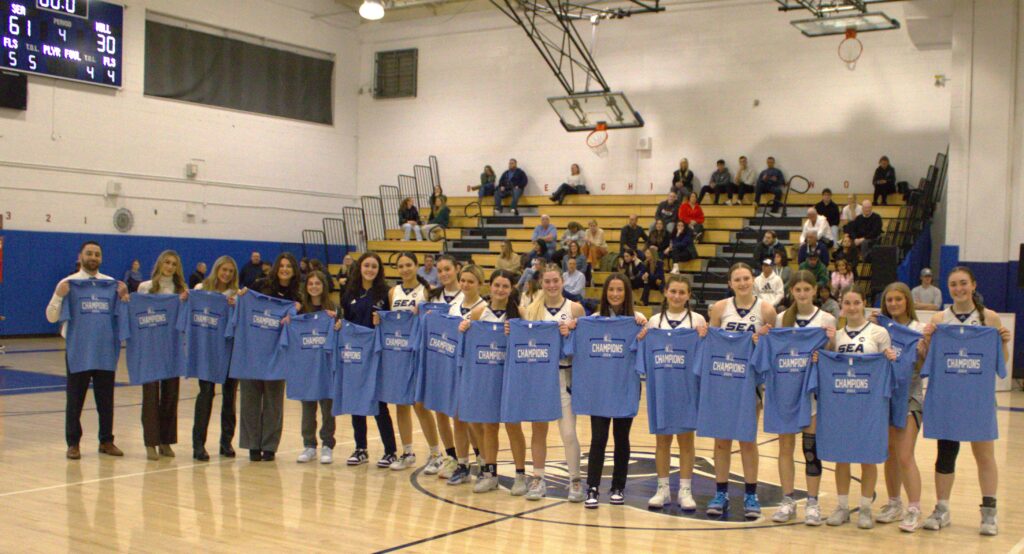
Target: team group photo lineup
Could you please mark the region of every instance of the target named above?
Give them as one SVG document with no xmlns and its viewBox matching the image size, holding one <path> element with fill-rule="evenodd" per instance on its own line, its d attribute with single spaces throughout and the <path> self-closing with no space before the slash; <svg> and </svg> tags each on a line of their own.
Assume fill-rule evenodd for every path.
<svg viewBox="0 0 1024 554">
<path fill-rule="evenodd" d="M 216 0 L 0 0 L 4 32 L 0 61 L 0 277 L 0 503 L 0 551 L 353 551 L 655 551 L 667 548 L 844 551 L 1024 552 L 1023 479 L 1014 467 L 1024 450 L 1024 352 L 1015 329 L 1023 304 L 1024 121 L 1017 116 L 1023 83 L 1024 0 Z"/>
</svg>

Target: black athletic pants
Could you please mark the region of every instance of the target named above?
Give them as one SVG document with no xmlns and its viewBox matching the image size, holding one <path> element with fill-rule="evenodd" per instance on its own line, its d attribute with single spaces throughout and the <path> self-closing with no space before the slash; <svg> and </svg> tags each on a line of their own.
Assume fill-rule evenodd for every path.
<svg viewBox="0 0 1024 554">
<path fill-rule="evenodd" d="M 375 419 L 385 450 L 385 454 L 395 454 L 397 451 L 394 428 L 387 403 L 379 402 L 379 411 Z M 351 417 L 354 433 L 354 437 L 357 449 L 367 450 L 367 425 L 365 416 L 352 415 Z"/>
<path fill-rule="evenodd" d="M 205 447 L 208 428 L 212 413 L 216 384 L 209 381 L 199 380 L 200 391 L 196 399 L 192 437 L 193 445 L 193 450 L 199 450 Z M 235 379 L 228 378 L 222 386 L 221 431 L 219 446 L 232 446 L 236 423 L 236 414 L 235 401 L 239 382 Z"/>
<path fill-rule="evenodd" d="M 590 448 L 588 456 L 587 482 L 589 487 L 599 487 L 601 481 L 609 430 L 612 426 L 615 445 L 614 450 L 614 467 L 611 488 L 619 490 L 625 489 L 630 457 L 630 432 L 633 422 L 633 418 L 611 418 L 596 416 L 591 416 L 591 428 L 592 432 Z"/>
</svg>

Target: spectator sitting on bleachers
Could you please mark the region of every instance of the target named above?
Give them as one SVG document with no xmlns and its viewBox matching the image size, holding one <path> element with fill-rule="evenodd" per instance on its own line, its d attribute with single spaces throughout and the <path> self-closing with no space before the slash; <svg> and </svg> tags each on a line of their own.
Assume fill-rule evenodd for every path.
<svg viewBox="0 0 1024 554">
<path fill-rule="evenodd" d="M 422 226 L 422 234 L 426 240 L 431 240 L 431 233 L 436 229 L 447 229 L 450 221 L 450 209 L 447 205 L 447 197 L 443 195 L 434 198 L 434 205 L 432 209 L 432 215 L 427 225 Z"/>
<path fill-rule="evenodd" d="M 812 232 L 816 233 L 818 239 L 830 248 L 834 243 L 834 239 L 827 219 L 820 216 L 815 208 L 812 207 L 807 209 L 807 218 L 803 223 L 799 243 L 803 244 L 806 240 L 807 235 Z"/>
<path fill-rule="evenodd" d="M 943 303 L 941 290 L 937 287 L 933 286 L 933 275 L 930 268 L 924 267 L 920 274 L 921 284 L 911 290 L 915 308 L 923 310 L 941 310 Z"/>
<path fill-rule="evenodd" d="M 653 230 L 648 234 L 647 247 L 644 252 L 653 247 L 660 255 L 666 253 L 670 245 L 671 235 L 667 230 L 663 221 L 656 219 Z M 645 254 L 645 259 L 648 257 Z"/>
<path fill-rule="evenodd" d="M 567 230 L 563 235 L 559 242 L 559 247 L 555 252 L 552 258 L 553 263 L 561 264 L 571 242 L 575 242 L 579 245 L 583 244 L 585 239 L 585 233 L 578 222 L 572 221 L 567 226 Z"/>
<path fill-rule="evenodd" d="M 839 241 L 840 208 L 836 203 L 832 201 L 832 193 L 829 188 L 825 188 L 822 192 L 822 200 L 817 203 L 814 207 L 815 211 L 821 216 L 825 218 L 831 230 L 831 237 L 833 241 Z"/>
<path fill-rule="evenodd" d="M 840 313 L 840 306 L 832 296 L 829 287 L 818 287 L 818 302 L 821 310 L 830 314 L 838 320 Z"/>
<path fill-rule="evenodd" d="M 832 257 L 832 261 L 836 262 L 841 259 L 847 261 L 855 274 L 860 261 L 860 253 L 857 247 L 853 243 L 853 239 L 848 235 L 844 235 L 839 244 Z"/>
<path fill-rule="evenodd" d="M 521 292 L 520 308 L 524 309 L 535 301 L 543 292 L 541 289 L 539 265 L 537 271 L 532 268 L 526 270 L 531 272 L 530 277 L 524 281 L 525 275 L 519 279 L 520 284 L 519 288 Z"/>
<path fill-rule="evenodd" d="M 879 161 L 879 165 L 876 169 L 873 176 L 873 183 L 874 189 L 873 202 L 882 205 L 887 205 L 887 196 L 896 192 L 896 177 L 894 168 L 890 164 L 890 159 L 886 156 L 882 156 Z"/>
<path fill-rule="evenodd" d="M 518 208 L 518 202 L 524 191 L 528 182 L 528 178 L 524 171 L 517 166 L 517 160 L 510 158 L 508 168 L 501 176 L 497 184 L 494 195 L 495 199 L 495 212 L 499 214 L 503 212 L 503 201 L 504 197 L 511 195 L 512 197 L 510 208 L 513 215 L 519 215 Z"/>
<path fill-rule="evenodd" d="M 688 225 L 679 225 L 673 235 L 670 247 L 670 252 L 669 256 L 673 263 L 671 273 L 680 273 L 680 264 L 695 259 L 697 255 L 695 244 L 695 235 L 693 229 Z"/>
<path fill-rule="evenodd" d="M 817 252 L 812 251 L 808 253 L 807 259 L 803 262 L 799 264 L 798 269 L 810 271 L 811 273 L 815 275 L 819 287 L 827 287 L 829 278 L 827 268 L 819 259 Z"/>
<path fill-rule="evenodd" d="M 532 259 L 523 272 L 517 284 L 517 288 L 519 288 L 521 292 L 525 292 L 527 289 L 527 284 L 532 281 L 536 281 L 535 277 L 537 277 L 540 270 L 543 266 L 545 262 L 543 258 L 538 257 Z"/>
<path fill-rule="evenodd" d="M 347 285 L 348 276 L 354 264 L 354 258 L 350 255 L 346 254 L 336 276 L 339 290 L 344 290 Z"/>
<path fill-rule="evenodd" d="M 716 169 L 712 174 L 708 183 L 702 187 L 698 199 L 698 203 L 702 203 L 705 195 L 709 192 L 714 192 L 714 204 L 718 206 L 720 195 L 724 193 L 731 199 L 733 192 L 732 176 L 727 168 L 724 160 L 721 159 L 716 162 Z M 727 204 L 731 202 L 727 201 Z"/>
<path fill-rule="evenodd" d="M 589 194 L 586 188 L 585 182 L 578 164 L 571 164 L 570 174 L 566 181 L 559 186 L 549 199 L 553 202 L 557 202 L 559 205 L 563 204 L 565 196 L 573 194 Z"/>
<path fill-rule="evenodd" d="M 785 246 L 776 237 L 775 232 L 771 230 L 766 230 L 761 241 L 755 247 L 752 264 L 752 267 L 756 267 L 765 259 L 773 259 L 776 252 L 780 250 L 785 251 Z"/>
<path fill-rule="evenodd" d="M 829 262 L 829 251 L 825 243 L 818 239 L 816 232 L 810 231 L 806 236 L 806 241 L 798 248 L 798 263 L 803 263 L 811 252 L 817 253 L 822 264 L 827 265 Z"/>
<path fill-rule="evenodd" d="M 657 222 L 662 221 L 666 230 L 670 233 L 675 227 L 678 215 L 679 201 L 675 192 L 670 191 L 667 195 L 666 199 L 660 202 L 657 207 L 654 215 L 655 219 L 648 229 L 648 233 L 653 231 Z"/>
<path fill-rule="evenodd" d="M 784 284 L 788 284 L 792 276 L 792 270 L 789 266 L 788 254 L 784 248 L 775 251 L 772 257 L 773 261 L 773 270 L 782 280 Z"/>
<path fill-rule="evenodd" d="M 567 260 L 574 259 L 577 263 L 577 267 L 581 272 L 586 273 L 588 265 L 586 256 L 582 254 L 582 250 L 578 243 L 571 240 L 560 262 L 564 272 L 568 270 Z"/>
<path fill-rule="evenodd" d="M 435 217 L 438 207 L 436 202 L 439 198 L 443 200 L 443 205 L 446 205 L 448 198 L 443 192 L 441 185 L 434 185 L 432 193 L 429 199 L 430 212 L 428 220 Z"/>
<path fill-rule="evenodd" d="M 566 257 L 566 268 L 563 274 L 563 291 L 568 299 L 577 302 L 582 301 L 586 285 L 586 280 L 584 274 L 577 268 L 576 258 Z"/>
<path fill-rule="evenodd" d="M 688 159 L 684 158 L 680 160 L 679 168 L 673 174 L 672 186 L 670 190 L 676 192 L 678 198 L 684 198 L 693 192 L 693 185 L 694 173 L 688 168 Z"/>
<path fill-rule="evenodd" d="M 857 200 L 856 195 L 850 195 L 848 198 L 848 204 L 841 209 L 840 222 L 840 228 L 844 230 L 845 234 L 845 227 L 857 217 L 862 215 L 862 206 Z"/>
<path fill-rule="evenodd" d="M 693 229 L 695 241 L 699 241 L 703 235 L 704 229 L 705 216 L 700 204 L 696 193 L 691 193 L 688 197 L 686 202 L 683 202 L 679 207 L 678 220 Z"/>
<path fill-rule="evenodd" d="M 664 269 L 664 264 L 661 258 L 661 253 L 652 245 L 647 248 L 644 263 L 646 267 L 646 271 L 643 277 L 643 290 L 641 298 L 641 304 L 645 305 L 649 305 L 649 297 L 651 289 L 661 291 L 664 285 L 665 274 Z"/>
<path fill-rule="evenodd" d="M 485 197 L 489 196 L 493 196 L 495 191 L 496 175 L 493 169 L 490 165 L 485 165 L 483 171 L 480 176 L 480 184 L 476 186 L 471 187 L 471 190 L 478 191 L 478 196 L 481 200 Z"/>
<path fill-rule="evenodd" d="M 532 242 L 532 248 L 525 256 L 523 266 L 526 267 L 531 267 L 535 259 L 539 259 L 543 262 L 547 262 L 550 261 L 550 253 L 547 248 L 547 243 L 541 239 L 537 239 Z"/>
<path fill-rule="evenodd" d="M 754 170 L 748 166 L 748 161 L 746 156 L 740 156 L 739 160 L 739 165 L 735 177 L 733 191 L 738 193 L 736 204 L 742 205 L 745 194 L 754 192 L 755 188 L 755 180 L 756 174 Z M 726 205 L 734 204 L 731 191 Z"/>
<path fill-rule="evenodd" d="M 550 223 L 550 217 L 545 214 L 540 216 L 540 224 L 535 227 L 530 240 L 543 240 L 546 244 L 546 250 L 551 254 L 555 253 L 557 240 L 557 229 L 554 225 Z"/>
<path fill-rule="evenodd" d="M 402 202 L 399 211 L 399 219 L 401 223 L 401 227 L 404 231 L 404 235 L 403 240 L 410 241 L 410 236 L 414 235 L 416 241 L 422 241 L 423 239 L 420 233 L 420 221 L 418 211 L 411 197 L 406 197 Z"/>
<path fill-rule="evenodd" d="M 882 232 L 882 222 L 881 218 L 878 214 L 873 212 L 872 202 L 866 200 L 862 202 L 862 214 L 847 225 L 845 232 L 853 238 L 854 245 L 859 248 L 862 259 L 868 260 L 871 249 L 881 236 Z"/>
<path fill-rule="evenodd" d="M 435 265 L 435 260 L 433 254 L 426 254 L 424 257 L 423 264 L 417 271 L 417 275 L 421 278 L 428 284 L 430 288 L 437 288 L 440 284 L 438 271 Z"/>
<path fill-rule="evenodd" d="M 588 225 L 588 230 L 586 231 L 583 246 L 583 251 L 587 259 L 589 266 L 596 271 L 601 267 L 601 262 L 603 258 L 608 252 L 608 245 L 604 237 L 604 231 L 598 225 L 596 220 L 591 220 Z"/>
<path fill-rule="evenodd" d="M 629 216 L 629 222 L 620 230 L 620 253 L 627 249 L 631 249 L 635 252 L 639 249 L 639 244 L 641 239 L 646 242 L 648 238 L 644 229 L 637 224 L 638 216 L 634 214 Z"/>
<path fill-rule="evenodd" d="M 764 301 L 775 307 L 781 303 L 785 296 L 785 286 L 780 276 L 774 272 L 773 261 L 771 258 L 765 258 L 762 262 L 762 268 L 761 273 L 754 279 L 754 295 Z"/>
<path fill-rule="evenodd" d="M 506 240 L 502 242 L 501 251 L 495 262 L 495 268 L 501 270 L 505 270 L 517 275 L 521 274 L 523 270 L 520 257 L 514 253 L 511 240 Z"/>
<path fill-rule="evenodd" d="M 625 248 L 622 252 L 619 262 L 619 271 L 626 276 L 634 290 L 642 289 L 643 285 L 643 277 L 646 273 L 646 267 L 637 255 L 636 250 Z"/>
<path fill-rule="evenodd" d="M 760 199 L 763 194 L 769 193 L 774 195 L 771 211 L 778 212 L 782 206 L 782 202 L 783 188 L 786 184 L 784 176 L 780 169 L 775 168 L 775 158 L 770 156 L 766 160 L 767 168 L 761 172 L 758 178 L 755 195 L 755 204 L 760 206 Z"/>
<path fill-rule="evenodd" d="M 835 260 L 835 270 L 831 273 L 830 285 L 833 295 L 838 297 L 841 291 L 855 282 L 856 278 L 848 261 L 844 259 Z"/>
</svg>

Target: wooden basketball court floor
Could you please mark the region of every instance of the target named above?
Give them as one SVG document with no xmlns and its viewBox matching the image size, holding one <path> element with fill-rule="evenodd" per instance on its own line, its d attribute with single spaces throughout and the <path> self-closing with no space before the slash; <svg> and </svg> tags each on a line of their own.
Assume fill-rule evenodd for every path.
<svg viewBox="0 0 1024 554">
<path fill-rule="evenodd" d="M 454 487 L 417 471 L 392 472 L 370 465 L 348 468 L 343 462 L 354 446 L 348 417 L 339 417 L 335 465 L 296 464 L 301 447 L 299 402 L 286 401 L 284 434 L 276 463 L 250 463 L 244 450 L 233 460 L 216 455 L 216 438 L 207 442 L 213 459 L 207 463 L 191 460 L 191 431 L 196 382 L 184 380 L 179 407 L 177 458 L 146 461 L 140 423 L 140 387 L 121 386 L 115 391 L 115 434 L 125 458 L 100 457 L 95 450 L 96 416 L 91 394 L 83 414 L 82 460 L 69 462 L 64 456 L 64 345 L 57 339 L 6 340 L 7 352 L 0 365 L 0 552 L 110 551 L 157 552 L 201 551 L 206 552 L 364 552 L 379 551 L 440 552 L 603 551 L 626 552 L 686 551 L 819 552 L 1021 552 L 1024 548 L 1024 434 L 1024 392 L 998 393 L 1000 434 L 996 449 L 1000 469 L 998 538 L 978 536 L 980 494 L 970 448 L 962 448 L 952 501 L 953 526 L 940 532 L 902 533 L 892 524 L 865 531 L 851 524 L 838 528 L 772 524 L 769 519 L 780 496 L 776 466 L 777 440 L 762 434 L 759 493 L 765 506 L 763 519 L 747 523 L 737 514 L 728 521 L 710 521 L 702 515 L 647 511 L 646 500 L 654 492 L 653 437 L 649 435 L 643 407 L 631 434 L 633 450 L 626 507 L 605 504 L 611 471 L 610 448 L 599 510 L 565 502 L 565 465 L 556 425 L 549 431 L 549 498 L 535 503 L 507 495 L 513 469 L 507 448 L 501 451 L 502 490 L 474 495 L 469 485 Z M 710 440 L 699 438 L 694 491 L 702 508 L 714 491 Z M 933 504 L 934 441 L 920 439 L 916 452 L 924 479 L 923 511 L 929 513 Z M 821 501 L 826 516 L 836 503 L 830 463 L 826 465 Z M 733 456 L 732 502 L 743 492 L 739 454 Z M 585 455 L 589 440 L 589 420 L 580 417 L 577 428 Z M 373 423 L 369 425 L 371 461 L 382 454 Z M 426 444 L 417 430 L 416 449 L 421 465 L 426 459 Z M 886 496 L 880 467 L 876 512 Z M 219 436 L 219 417 L 215 411 L 209 437 Z M 797 486 L 804 486 L 798 451 Z M 118 372 L 119 382 L 127 382 L 126 371 Z M 852 505 L 860 492 L 854 482 Z"/>
</svg>

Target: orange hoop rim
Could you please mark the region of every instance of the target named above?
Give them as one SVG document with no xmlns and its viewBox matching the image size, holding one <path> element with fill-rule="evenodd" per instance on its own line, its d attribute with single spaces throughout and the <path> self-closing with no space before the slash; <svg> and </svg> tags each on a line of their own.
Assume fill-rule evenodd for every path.
<svg viewBox="0 0 1024 554">
<path fill-rule="evenodd" d="M 848 64 L 853 64 L 857 62 L 862 54 L 864 49 L 863 44 L 857 37 L 857 32 L 855 28 L 847 28 L 845 32 L 845 37 L 839 44 L 837 48 L 838 57 L 844 62 Z M 843 46 L 849 42 L 852 45 L 856 45 L 856 54 L 848 57 L 844 57 L 843 52 Z"/>
<path fill-rule="evenodd" d="M 591 148 L 599 148 L 607 142 L 608 138 L 607 124 L 599 122 L 594 129 L 587 135 L 586 140 L 587 145 Z"/>
</svg>

